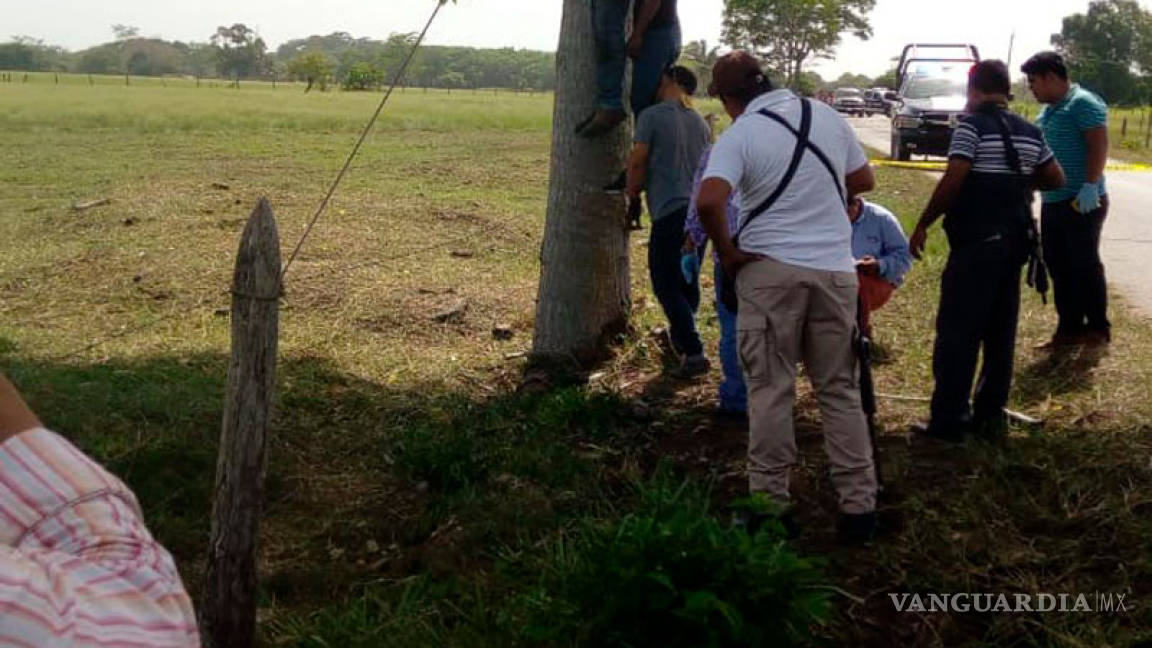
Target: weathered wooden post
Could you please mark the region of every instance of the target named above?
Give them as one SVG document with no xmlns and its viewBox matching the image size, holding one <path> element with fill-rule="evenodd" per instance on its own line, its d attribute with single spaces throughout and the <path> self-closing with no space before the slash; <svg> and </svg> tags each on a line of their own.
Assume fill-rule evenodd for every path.
<svg viewBox="0 0 1152 648">
<path fill-rule="evenodd" d="M 266 436 L 270 421 L 276 374 L 281 260 L 277 225 L 270 204 L 263 197 L 249 218 L 241 240 L 235 268 L 232 295 L 232 348 L 218 457 L 206 585 L 201 613 L 201 627 L 204 644 L 210 648 L 250 648 L 255 645 L 257 601 L 257 548 L 265 466 Z"/>
<path fill-rule="evenodd" d="M 1128 124 L 1128 118 L 1125 116 L 1122 121 L 1122 127 L 1121 132 L 1122 138 L 1125 138 L 1127 136 Z"/>
</svg>

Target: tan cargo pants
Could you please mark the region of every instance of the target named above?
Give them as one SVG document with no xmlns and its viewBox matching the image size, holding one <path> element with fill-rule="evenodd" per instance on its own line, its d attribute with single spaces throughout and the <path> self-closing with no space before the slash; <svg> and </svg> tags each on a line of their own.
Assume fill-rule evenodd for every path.
<svg viewBox="0 0 1152 648">
<path fill-rule="evenodd" d="M 841 511 L 852 514 L 874 511 L 877 485 L 867 425 L 860 401 L 858 361 L 853 348 L 858 287 L 856 273 L 819 271 L 765 259 L 746 265 L 737 276 L 737 292 L 739 296 L 738 344 L 747 382 L 750 428 L 748 463 L 750 492 L 763 493 L 786 503 L 789 499 L 789 470 L 796 462 L 796 442 L 792 423 L 797 364 L 803 361 L 817 397 L 823 424 L 825 448 L 831 468 L 831 478 L 839 496 Z"/>
</svg>

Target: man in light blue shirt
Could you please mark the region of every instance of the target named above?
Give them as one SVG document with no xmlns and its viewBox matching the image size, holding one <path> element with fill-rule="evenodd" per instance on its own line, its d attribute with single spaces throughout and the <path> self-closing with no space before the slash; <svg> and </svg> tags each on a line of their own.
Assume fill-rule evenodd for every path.
<svg viewBox="0 0 1152 648">
<path fill-rule="evenodd" d="M 871 335 L 870 318 L 871 314 L 885 305 L 903 281 L 912 264 L 908 241 L 897 218 L 888 210 L 881 206 L 856 197 L 848 204 L 848 214 L 852 227 L 852 251 L 855 258 L 860 287 L 861 322 L 866 333 Z"/>
</svg>

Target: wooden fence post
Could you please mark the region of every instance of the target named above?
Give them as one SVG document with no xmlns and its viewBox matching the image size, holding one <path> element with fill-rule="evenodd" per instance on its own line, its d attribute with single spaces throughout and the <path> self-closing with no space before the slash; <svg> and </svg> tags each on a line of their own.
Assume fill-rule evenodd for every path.
<svg viewBox="0 0 1152 648">
<path fill-rule="evenodd" d="M 1128 124 L 1128 118 L 1125 116 L 1122 121 L 1122 125 L 1121 134 L 1123 138 L 1127 136 Z"/>
<path fill-rule="evenodd" d="M 277 223 L 267 199 L 262 198 L 252 213 L 242 236 L 234 274 L 232 304 L 232 348 L 218 457 L 206 585 L 201 613 L 201 628 L 205 647 L 213 648 L 250 648 L 255 645 L 257 601 L 257 544 L 263 492 L 266 439 L 274 394 L 277 354 L 281 259 Z"/>
</svg>

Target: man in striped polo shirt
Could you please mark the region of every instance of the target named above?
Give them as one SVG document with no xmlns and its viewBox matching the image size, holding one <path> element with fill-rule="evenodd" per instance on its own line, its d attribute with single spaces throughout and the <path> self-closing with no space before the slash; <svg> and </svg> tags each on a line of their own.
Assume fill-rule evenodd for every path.
<svg viewBox="0 0 1152 648">
<path fill-rule="evenodd" d="M 1068 178 L 1064 189 L 1043 192 L 1042 224 L 1044 257 L 1052 278 L 1058 325 L 1052 339 L 1040 348 L 1049 348 L 1079 344 L 1107 344 L 1110 340 L 1110 323 L 1107 317 L 1107 287 L 1104 268 L 1099 253 L 1101 233 L 1108 209 L 1104 172 L 1108 153 L 1107 106 L 1100 97 L 1070 82 L 1064 59 L 1056 52 L 1041 52 L 1030 59 L 1021 67 L 1038 102 L 1048 104 L 1037 121 Z"/>
<path fill-rule="evenodd" d="M 935 384 L 929 424 L 914 427 L 915 431 L 940 440 L 960 443 L 968 431 L 985 438 L 995 438 L 1005 431 L 1006 420 L 1003 411 L 1010 391 L 1019 307 L 1021 270 L 1034 245 L 1031 205 L 1033 188 L 1056 189 L 1064 185 L 1064 174 L 1038 128 L 1007 109 L 1011 81 L 1005 63 L 989 59 L 972 67 L 968 88 L 968 113 L 956 128 L 950 148 L 948 166 L 909 242 L 913 256 L 919 260 L 925 247 L 928 229 L 942 214 L 951 251 L 942 278 L 933 361 Z M 983 361 L 975 396 L 970 404 L 978 355 L 983 348 Z"/>
<path fill-rule="evenodd" d="M 0 374 L 0 646 L 27 648 L 199 648 L 200 642 L 193 608 L 171 556 L 150 534 L 143 521 L 138 502 L 128 487 L 61 437 L 45 429 L 4 376 Z"/>
</svg>

